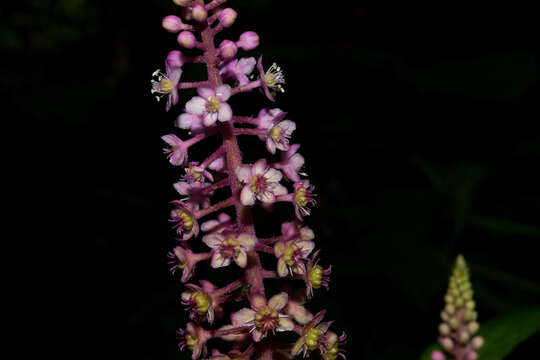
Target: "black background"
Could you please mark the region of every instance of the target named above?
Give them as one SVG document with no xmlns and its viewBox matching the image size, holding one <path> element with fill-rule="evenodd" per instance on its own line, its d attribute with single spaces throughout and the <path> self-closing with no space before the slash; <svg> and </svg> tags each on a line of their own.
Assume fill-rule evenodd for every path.
<svg viewBox="0 0 540 360">
<path fill-rule="evenodd" d="M 265 63 L 277 62 L 286 71 L 286 94 L 278 96 L 277 106 L 289 112 L 289 118 L 298 124 L 293 139 L 300 144 L 311 182 L 316 185 L 319 205 L 305 223 L 313 229 L 325 264 L 334 266 L 330 292 L 319 291 L 310 308 L 315 312 L 327 306 L 329 318 L 336 319 L 333 329 L 347 331 L 349 359 L 414 359 L 436 339 L 442 299 L 453 258 L 462 252 L 470 263 L 481 322 L 540 301 L 537 243 L 540 235 L 539 160 L 537 58 L 533 33 L 536 18 L 533 9 L 510 4 L 396 4 L 384 2 L 322 2 L 241 0 L 228 2 L 240 13 L 236 25 L 222 34 L 235 40 L 242 31 L 256 30 L 262 45 L 247 56 L 264 55 Z M 55 193 L 65 218 L 55 224 L 63 234 L 56 255 L 75 264 L 61 271 L 70 284 L 80 283 L 78 257 L 72 246 L 80 244 L 91 257 L 84 294 L 76 297 L 68 284 L 69 309 L 77 308 L 91 317 L 92 338 L 87 346 L 99 350 L 100 358 L 159 359 L 187 359 L 187 353 L 178 353 L 175 330 L 187 322 L 179 300 L 182 284 L 168 273 L 166 254 L 176 243 L 168 221 L 169 201 L 178 197 L 171 185 L 182 175 L 163 158 L 160 136 L 172 131 L 179 105 L 169 112 L 150 95 L 150 74 L 161 66 L 169 50 L 179 49 L 174 36 L 161 29 L 161 18 L 177 10 L 172 1 L 64 1 L 20 1 L 2 12 L 2 96 L 13 119 L 31 125 L 30 132 L 38 136 L 43 127 L 55 135 L 47 144 L 52 148 L 51 170 L 33 174 L 61 184 Z M 255 212 L 257 227 L 264 233 L 279 232 L 279 222 L 290 218 L 291 208 L 277 206 L 275 213 Z M 237 114 L 252 115 L 270 103 L 257 91 L 232 102 Z M 241 145 L 249 162 L 264 154 L 262 143 L 242 140 Z M 508 359 L 521 359 L 539 338 L 524 342 Z M 184 78 L 201 81 L 204 70 L 193 67 Z M 226 280 L 204 270 L 201 274 L 223 285 Z M 181 103 L 191 98 L 189 93 L 181 95 Z"/>
</svg>

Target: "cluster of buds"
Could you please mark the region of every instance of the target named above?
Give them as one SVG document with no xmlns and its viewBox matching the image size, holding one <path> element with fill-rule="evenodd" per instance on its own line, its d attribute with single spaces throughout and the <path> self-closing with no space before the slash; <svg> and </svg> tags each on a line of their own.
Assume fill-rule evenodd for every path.
<svg viewBox="0 0 540 360">
<path fill-rule="evenodd" d="M 275 102 L 275 95 L 284 92 L 285 78 L 281 68 L 275 63 L 265 70 L 261 57 L 238 57 L 239 50 L 250 51 L 259 46 L 259 37 L 253 30 L 242 33 L 236 41 L 226 39 L 216 46 L 214 36 L 233 25 L 238 12 L 225 6 L 226 0 L 173 0 L 178 7 L 177 15 L 166 16 L 161 24 L 168 32 L 177 34 L 177 42 L 184 50 L 171 50 L 165 60 L 165 71 L 155 71 L 151 90 L 159 100 L 166 97 L 166 111 L 179 104 L 181 89 L 196 89 L 197 95 L 185 101 L 175 122 L 176 127 L 185 131 L 190 138 L 182 139 L 174 133 L 161 137 L 167 145 L 164 151 L 170 163 L 184 170 L 174 186 L 181 199 L 174 200 L 170 220 L 178 236 L 178 245 L 168 254 L 172 273 L 181 272 L 181 281 L 186 283 L 195 275 L 198 264 L 205 261 L 216 271 L 229 266 L 240 268 L 242 275 L 219 288 L 207 280 L 200 280 L 198 284 L 188 283 L 180 298 L 191 320 L 186 327 L 178 330 L 180 348 L 191 350 L 193 359 L 203 358 L 212 360 L 251 359 L 291 359 L 298 355 L 317 355 L 326 360 L 344 358 L 345 334 L 340 336 L 329 330 L 332 321 L 323 321 L 325 309 L 314 315 L 304 306 L 318 288 L 329 286 L 331 269 L 318 264 L 314 232 L 302 223 L 316 203 L 314 189 L 302 171 L 304 157 L 298 153 L 300 145 L 289 143 L 297 125 L 287 118 L 287 113 L 277 108 L 263 107 L 256 116 L 241 115 L 228 104 L 232 96 L 259 89 L 268 101 Z M 294 214 L 281 225 L 281 234 L 268 238 L 258 238 L 250 209 L 257 205 L 269 210 L 275 202 L 289 203 Z M 238 136 L 255 136 L 261 140 L 270 155 L 280 152 L 280 159 L 274 163 L 262 158 L 251 164 L 244 162 L 238 143 Z M 220 136 L 223 142 L 201 161 L 188 161 L 190 148 L 212 136 Z M 199 63 L 206 66 L 208 78 L 198 82 L 181 82 L 185 63 Z M 265 279 L 283 279 L 284 288 L 267 295 Z M 277 332 L 289 332 L 297 337 L 289 342 L 278 341 Z M 273 259 L 275 267 L 264 269 L 260 260 L 263 256 Z M 229 351 L 222 354 L 224 348 L 219 339 L 230 343 Z M 225 200 L 215 201 L 213 196 L 220 191 Z"/>
<path fill-rule="evenodd" d="M 473 360 L 478 359 L 477 350 L 482 347 L 484 341 L 481 336 L 475 335 L 479 329 L 479 325 L 477 321 L 478 314 L 475 310 L 476 305 L 473 299 L 473 292 L 469 277 L 469 273 L 467 265 L 463 256 L 458 255 L 452 274 L 450 278 L 448 290 L 444 298 L 446 304 L 444 309 L 441 313 L 441 317 L 443 321 L 439 326 L 439 343 L 445 351 L 456 360 Z M 438 350 L 434 350 L 431 355 L 431 360 L 446 360 L 445 354 Z"/>
</svg>

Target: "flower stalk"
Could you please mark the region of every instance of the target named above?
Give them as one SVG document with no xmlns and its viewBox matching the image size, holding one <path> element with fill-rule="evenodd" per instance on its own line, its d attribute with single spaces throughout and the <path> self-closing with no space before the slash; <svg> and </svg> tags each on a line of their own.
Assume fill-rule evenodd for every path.
<svg viewBox="0 0 540 360">
<path fill-rule="evenodd" d="M 192 351 L 192 359 L 259 359 L 287 358 L 315 353 L 326 360 L 346 357 L 343 350 L 344 336 L 338 337 L 328 329 L 332 321 L 321 323 L 325 310 L 315 317 L 303 306 L 305 302 L 321 284 L 328 288 L 329 272 L 314 262 L 315 252 L 314 232 L 303 224 L 303 217 L 309 215 L 311 206 L 315 205 L 313 190 L 301 169 L 305 159 L 297 152 L 300 145 L 288 143 L 297 124 L 285 118 L 288 114 L 276 108 L 263 108 L 257 116 L 237 116 L 228 102 L 231 97 L 260 88 L 268 100 L 274 102 L 277 95 L 284 92 L 285 78 L 281 68 L 274 63 L 265 71 L 261 58 L 237 58 L 238 48 L 249 52 L 259 46 L 259 36 L 253 31 L 242 32 L 237 41 L 225 39 L 216 47 L 215 34 L 230 28 L 236 20 L 237 11 L 225 7 L 226 0 L 173 0 L 179 7 L 178 14 L 166 16 L 161 25 L 169 32 L 176 34 L 179 46 L 201 52 L 198 56 L 184 56 L 180 50 L 171 50 L 166 59 L 166 73 L 156 72 L 157 80 L 152 81 L 152 92 L 158 94 L 158 99 L 167 96 L 166 111 L 179 104 L 179 90 L 196 89 L 198 95 L 186 102 L 176 122 L 177 127 L 187 131 L 191 138 L 183 141 L 176 133 L 161 137 L 169 146 L 163 150 L 172 165 L 184 168 L 185 174 L 173 187 L 185 198 L 174 200 L 170 220 L 180 239 L 180 243 L 169 255 L 172 272 L 182 270 L 181 281 L 185 283 L 195 275 L 198 264 L 207 260 L 216 271 L 227 266 L 238 266 L 245 274 L 219 289 L 207 280 L 199 280 L 200 286 L 192 283 L 185 285 L 187 289 L 182 295 L 182 301 L 192 320 L 185 329 L 178 329 L 180 348 Z M 281 225 L 281 234 L 266 239 L 258 238 L 251 210 L 254 206 L 267 206 L 280 201 L 292 202 L 295 210 L 292 220 L 286 221 Z M 245 163 L 236 137 L 245 135 L 257 136 L 271 155 L 280 150 L 282 161 L 270 164 L 264 157 L 252 164 Z M 266 293 L 264 280 L 269 278 L 303 280 L 297 287 L 306 289 L 304 297 L 297 299 L 287 288 L 275 294 Z M 201 162 L 188 162 L 188 152 L 192 146 L 201 146 L 201 140 L 219 135 L 223 143 Z M 193 82 L 180 82 L 184 64 L 190 62 L 205 63 L 208 78 Z M 232 349 L 226 355 L 212 348 L 214 337 L 232 342 Z M 231 314 L 225 314 L 223 304 L 233 301 L 247 301 L 245 307 Z M 290 332 L 300 337 L 295 343 L 280 343 L 275 336 L 276 332 Z M 229 188 L 231 196 L 225 200 L 213 202 L 214 190 Z M 209 248 L 209 252 L 193 253 L 189 242 L 200 242 Z M 274 257 L 275 269 L 264 269 L 260 256 Z M 212 329 L 218 319 L 231 319 L 231 324 Z M 213 215 L 224 210 L 214 218 L 200 224 L 201 218 Z M 247 79 L 254 70 L 256 78 Z M 315 335 L 316 346 L 311 345 Z M 287 188 L 285 181 L 291 182 Z"/>
</svg>

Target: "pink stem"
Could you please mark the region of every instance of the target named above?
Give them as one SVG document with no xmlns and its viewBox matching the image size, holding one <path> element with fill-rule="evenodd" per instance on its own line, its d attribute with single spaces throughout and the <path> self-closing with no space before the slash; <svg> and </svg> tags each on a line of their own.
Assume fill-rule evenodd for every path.
<svg viewBox="0 0 540 360">
<path fill-rule="evenodd" d="M 231 206 L 235 204 L 235 199 L 236 198 L 232 197 L 228 199 L 215 204 L 207 208 L 195 212 L 195 217 L 198 219 L 212 213 L 221 209 L 227 207 Z"/>
<path fill-rule="evenodd" d="M 244 116 L 233 116 L 233 121 L 237 123 L 246 123 L 254 125 L 257 125 L 257 118 L 250 117 Z"/>
<path fill-rule="evenodd" d="M 213 1 L 207 4 L 205 9 L 209 11 L 225 3 L 228 0 L 213 0 Z"/>
<path fill-rule="evenodd" d="M 272 247 L 261 244 L 257 244 L 256 246 L 255 244 L 255 250 L 268 253 L 270 254 L 274 254 L 274 249 Z"/>
<path fill-rule="evenodd" d="M 234 135 L 238 136 L 239 135 L 262 135 L 266 134 L 266 130 L 264 129 L 255 129 L 237 128 L 239 129 L 234 129 Z"/>
<path fill-rule="evenodd" d="M 215 291 L 214 294 L 216 296 L 221 296 L 228 293 L 232 292 L 244 285 L 244 279 L 239 279 Z"/>
<path fill-rule="evenodd" d="M 203 133 L 197 135 L 183 142 L 186 147 L 189 147 L 205 139 L 206 138 L 211 136 L 217 133 L 217 130 L 215 129 L 211 129 Z"/>
<path fill-rule="evenodd" d="M 250 91 L 256 88 L 261 87 L 261 79 L 254 81 L 244 85 L 232 89 L 231 94 L 233 95 L 238 93 Z"/>
<path fill-rule="evenodd" d="M 220 146 L 216 151 L 201 163 L 201 167 L 205 169 L 215 160 L 225 153 L 225 148 L 224 146 Z"/>
<path fill-rule="evenodd" d="M 178 84 L 178 88 L 181 89 L 197 88 L 203 86 L 208 86 L 210 82 L 206 81 L 202 81 L 200 82 L 182 82 Z"/>
</svg>

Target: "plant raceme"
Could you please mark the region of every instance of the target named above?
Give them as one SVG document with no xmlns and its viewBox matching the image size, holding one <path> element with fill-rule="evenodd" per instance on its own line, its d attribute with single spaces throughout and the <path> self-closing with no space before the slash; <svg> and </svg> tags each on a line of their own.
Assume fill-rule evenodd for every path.
<svg viewBox="0 0 540 360">
<path fill-rule="evenodd" d="M 162 26 L 171 33 L 177 34 L 178 45 L 197 55 L 187 55 L 178 50 L 171 50 L 165 60 L 165 70 L 153 73 L 152 91 L 159 99 L 166 98 L 166 111 L 179 103 L 181 89 L 196 89 L 197 95 L 188 100 L 177 119 L 176 126 L 189 134 L 190 138 L 185 140 L 172 133 L 161 137 L 167 146 L 164 150 L 170 163 L 183 169 L 182 178 L 173 185 L 182 198 L 173 202 L 170 220 L 179 237 L 179 243 L 169 254 L 172 273 L 181 273 L 181 282 L 190 281 L 203 261 L 209 261 L 209 266 L 217 271 L 227 267 L 238 267 L 241 275 L 219 288 L 207 280 L 187 284 L 181 298 L 191 320 L 185 328 L 178 330 L 180 348 L 191 350 L 193 359 L 204 358 L 214 360 L 265 359 L 288 359 L 315 354 L 326 360 L 344 357 L 345 333 L 339 336 L 329 329 L 333 321 L 324 321 L 325 309 L 314 315 L 303 306 L 319 287 L 328 288 L 331 269 L 320 266 L 312 229 L 303 225 L 303 219 L 316 203 L 314 189 L 301 170 L 305 159 L 298 153 L 299 145 L 289 143 L 297 124 L 287 118 L 287 113 L 277 108 L 262 108 L 255 117 L 242 114 L 230 106 L 229 101 L 234 96 L 257 89 L 270 101 L 274 103 L 276 94 L 284 92 L 285 78 L 281 68 L 274 63 L 266 70 L 261 57 L 238 57 L 239 49 L 250 51 L 259 46 L 259 37 L 253 30 L 242 33 L 236 41 L 224 40 L 216 46 L 215 37 L 223 30 L 232 26 L 237 16 L 236 10 L 225 7 L 225 0 L 216 0 L 206 3 L 202 0 L 173 0 L 178 7 L 178 14 L 164 17 Z M 267 238 L 257 236 L 251 208 L 257 205 L 267 209 L 275 202 L 291 203 L 294 216 L 282 224 L 280 234 Z M 280 160 L 275 162 L 262 158 L 252 163 L 245 163 L 238 142 L 238 136 L 253 136 L 260 139 L 271 155 L 281 152 Z M 210 137 L 219 136 L 223 142 L 201 161 L 188 161 L 191 147 Z M 199 63 L 206 66 L 208 79 L 198 82 L 181 82 L 186 63 Z M 279 279 L 282 284 L 281 289 L 270 293 L 265 287 L 266 279 Z M 263 268 L 261 257 L 271 258 L 274 265 Z M 226 200 L 214 201 L 218 192 L 231 194 Z M 204 246 L 206 252 L 193 250 Z"/>
</svg>

